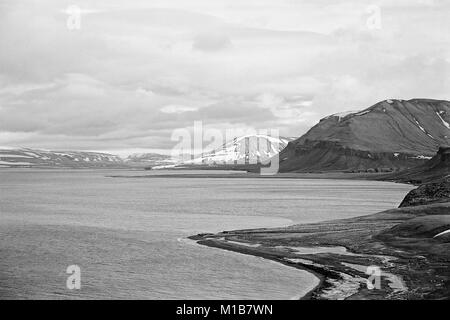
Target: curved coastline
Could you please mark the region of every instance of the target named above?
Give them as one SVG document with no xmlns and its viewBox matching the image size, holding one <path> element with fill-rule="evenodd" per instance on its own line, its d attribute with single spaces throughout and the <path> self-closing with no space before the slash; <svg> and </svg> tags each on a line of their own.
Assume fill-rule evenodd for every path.
<svg viewBox="0 0 450 320">
<path fill-rule="evenodd" d="M 191 240 L 200 245 L 230 251 L 237 253 L 259 257 L 282 264 L 286 266 L 291 267 L 305 271 L 309 273 L 313 276 L 318 279 L 319 283 L 303 295 L 298 295 L 292 298 L 298 300 L 307 300 L 311 298 L 315 292 L 319 290 L 324 287 L 324 283 L 326 279 L 326 274 L 305 267 L 301 265 L 282 260 L 264 253 L 260 252 L 256 252 L 246 251 L 245 248 L 242 248 L 235 244 L 228 247 L 221 246 L 207 240 L 202 239 L 206 235 L 201 234 L 192 236 L 186 238 Z"/>
<path fill-rule="evenodd" d="M 188 238 L 202 245 L 260 257 L 308 272 L 320 279 L 318 285 L 299 299 L 305 300 L 316 299 L 435 299 L 448 298 L 449 291 L 448 250 L 447 243 L 438 243 L 433 239 L 402 238 L 391 232 L 397 227 L 404 224 L 409 220 L 426 216 L 436 216 L 443 217 L 450 212 L 450 201 L 415 207 L 398 208 L 358 217 L 307 224 L 298 224 L 287 227 L 226 231 L 215 234 L 198 234 Z M 369 266 L 378 266 L 382 273 L 380 280 L 381 287 L 374 291 L 367 286 L 367 278 L 371 275 L 363 271 Z M 432 268 L 432 272 L 425 272 Z"/>
<path fill-rule="evenodd" d="M 209 248 L 213 248 L 219 250 L 224 250 L 229 251 L 236 254 L 240 254 L 249 255 L 255 257 L 264 258 L 264 259 L 274 263 L 280 263 L 287 267 L 293 267 L 300 270 L 305 271 L 310 276 L 317 280 L 318 283 L 315 285 L 305 293 L 297 294 L 291 297 L 290 300 L 301 300 L 311 295 L 311 293 L 321 286 L 325 278 L 322 274 L 302 267 L 298 265 L 290 263 L 287 261 L 280 261 L 264 255 L 248 253 L 238 250 L 225 249 L 214 245 L 209 245 L 206 243 L 202 243 L 202 245 Z M 192 245 L 199 245 L 199 241 L 197 240 L 197 236 L 189 236 L 191 237 L 177 239 L 179 242 L 188 243 Z"/>
</svg>

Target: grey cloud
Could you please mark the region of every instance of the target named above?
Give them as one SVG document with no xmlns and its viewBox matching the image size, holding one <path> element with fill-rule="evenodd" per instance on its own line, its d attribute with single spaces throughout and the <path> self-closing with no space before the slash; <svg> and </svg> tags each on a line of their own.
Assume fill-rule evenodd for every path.
<svg viewBox="0 0 450 320">
<path fill-rule="evenodd" d="M 231 47 L 232 44 L 230 39 L 227 35 L 221 34 L 216 34 L 202 33 L 204 34 L 197 35 L 194 40 L 193 44 L 193 48 L 197 50 L 208 52 L 212 52 L 222 50 Z"/>
<path fill-rule="evenodd" d="M 283 135 L 299 135 L 326 114 L 367 106 L 387 97 L 408 98 L 416 95 L 433 98 L 449 98 L 449 42 L 446 31 L 450 26 L 446 14 L 450 5 L 443 1 L 381 1 L 383 29 L 375 32 L 365 30 L 364 7 L 372 1 L 348 0 L 294 1 L 281 3 L 275 0 L 266 0 L 262 3 L 242 1 L 239 6 L 223 6 L 225 2 L 165 0 L 127 2 L 122 0 L 79 1 L 79 7 L 96 12 L 82 17 L 81 31 L 69 31 L 66 27 L 65 5 L 55 0 L 44 0 L 32 9 L 19 1 L 1 1 L 0 15 L 0 144 L 17 143 L 52 148 L 52 144 L 59 147 L 96 148 L 156 147 L 169 145 L 172 130 L 192 125 L 194 120 L 202 120 L 205 124 L 220 127 L 231 125 L 280 128 Z M 419 24 L 410 23 L 410 13 Z"/>
</svg>

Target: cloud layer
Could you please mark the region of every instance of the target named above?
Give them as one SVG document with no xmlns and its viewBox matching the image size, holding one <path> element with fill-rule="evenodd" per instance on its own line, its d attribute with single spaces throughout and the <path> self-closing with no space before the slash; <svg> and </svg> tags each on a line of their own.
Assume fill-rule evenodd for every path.
<svg viewBox="0 0 450 320">
<path fill-rule="evenodd" d="M 285 136 L 299 136 L 325 115 L 341 111 L 365 108 L 383 99 L 425 97 L 449 100 L 450 78 L 449 68 L 450 58 L 450 2 L 443 0 L 388 1 L 334 0 L 305 1 L 301 0 L 228 1 L 220 0 L 108 1 L 104 0 L 71 2 L 48 0 L 34 2 L 3 0 L 0 5 L 0 144 L 55 149 L 111 150 L 145 148 L 170 149 L 174 143 L 169 140 L 174 129 L 192 126 L 193 122 L 201 119 L 205 126 L 216 128 L 236 127 L 261 129 L 276 128 Z M 69 4 L 81 8 L 80 29 L 71 30 L 67 25 Z M 375 5 L 380 11 L 380 26 L 372 28 L 367 23 L 373 12 L 367 9 Z"/>
</svg>

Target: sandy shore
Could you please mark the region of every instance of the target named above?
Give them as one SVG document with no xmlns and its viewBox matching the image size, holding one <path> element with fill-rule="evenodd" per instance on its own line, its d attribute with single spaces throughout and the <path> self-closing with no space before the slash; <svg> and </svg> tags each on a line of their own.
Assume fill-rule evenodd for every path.
<svg viewBox="0 0 450 320">
<path fill-rule="evenodd" d="M 448 228 L 450 215 L 450 202 L 430 205 L 394 209 L 367 216 L 311 224 L 297 225 L 282 228 L 227 231 L 216 234 L 202 234 L 190 237 L 199 244 L 266 258 L 293 267 L 309 271 L 320 279 L 319 285 L 302 299 L 450 299 L 450 243 L 445 239 L 432 238 L 439 231 Z M 368 288 L 367 281 L 372 271 L 376 273 L 377 267 L 381 274 L 379 287 L 372 289 Z M 371 283 L 377 285 L 374 279 Z"/>
</svg>

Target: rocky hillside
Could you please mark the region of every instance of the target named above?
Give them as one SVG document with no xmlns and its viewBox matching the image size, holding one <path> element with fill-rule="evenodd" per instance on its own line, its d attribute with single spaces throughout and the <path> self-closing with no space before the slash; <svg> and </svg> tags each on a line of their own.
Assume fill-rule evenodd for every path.
<svg viewBox="0 0 450 320">
<path fill-rule="evenodd" d="M 51 151 L 23 148 L 19 149 L 0 149 L 0 168 L 29 167 L 52 167 L 75 168 L 92 168 L 115 167 L 120 167 L 124 166 L 123 160 L 119 157 L 111 154 L 91 152 L 73 151 Z"/>
<path fill-rule="evenodd" d="M 449 254 L 450 236 L 450 175 L 437 180 L 423 184 L 408 193 L 400 205 L 398 210 L 413 210 L 418 213 L 413 218 L 403 222 L 379 234 L 379 238 L 400 240 L 403 245 L 411 242 L 409 246 L 418 249 L 428 244 L 427 253 L 439 253 L 440 259 L 447 257 L 447 270 L 450 256 Z"/>
<path fill-rule="evenodd" d="M 449 176 L 427 183 L 421 185 L 417 188 L 409 192 L 406 196 L 402 202 L 399 207 L 403 207 L 423 205 L 431 204 L 433 203 L 450 202 L 450 176 Z"/>
<path fill-rule="evenodd" d="M 303 136 L 289 144 L 280 154 L 280 172 L 352 171 L 357 172 L 389 172 L 413 167 L 424 163 L 433 157 L 440 145 L 448 145 L 450 141 L 450 101 L 422 99 L 410 100 L 386 100 L 378 103 L 362 111 L 331 115 L 323 119 Z"/>
<path fill-rule="evenodd" d="M 450 147 L 440 147 L 436 155 L 430 160 L 419 166 L 396 173 L 390 174 L 380 178 L 383 180 L 389 180 L 399 182 L 409 183 L 416 184 L 426 183 L 432 181 L 445 177 L 450 176 Z"/>
</svg>

